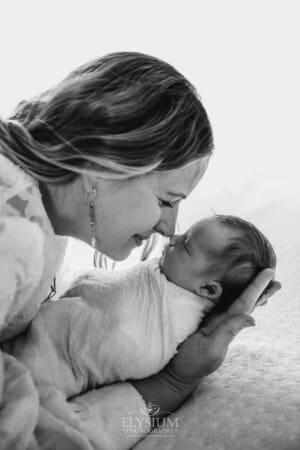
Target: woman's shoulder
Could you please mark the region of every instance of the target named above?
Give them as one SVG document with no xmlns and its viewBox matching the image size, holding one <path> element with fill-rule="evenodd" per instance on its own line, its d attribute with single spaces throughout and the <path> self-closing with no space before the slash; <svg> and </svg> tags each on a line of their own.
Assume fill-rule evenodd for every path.
<svg viewBox="0 0 300 450">
<path fill-rule="evenodd" d="M 11 161 L 8 157 L 0 152 L 0 182 L 1 202 L 3 203 L 10 198 L 15 195 L 21 192 L 28 187 L 35 185 L 33 178 L 29 175 L 22 169 Z"/>
<path fill-rule="evenodd" d="M 22 217 L 27 219 L 31 222 L 37 223 L 44 230 L 52 234 L 53 230 L 48 218 L 46 212 L 42 203 L 41 196 L 37 181 L 35 180 L 21 168 L 16 165 L 7 157 L 0 153 L 0 217 Z"/>
<path fill-rule="evenodd" d="M 29 266 L 36 253 L 36 250 L 43 248 L 43 232 L 40 221 L 35 219 L 42 211 L 38 212 L 40 209 L 37 204 L 38 196 L 37 188 L 33 179 L 6 157 L 0 153 L 0 231 L 1 253 L 11 258 L 15 252 L 18 261 L 24 258 Z"/>
<path fill-rule="evenodd" d="M 61 263 L 65 248 L 65 242 L 60 242 L 59 238 L 55 235 L 42 203 L 40 192 L 37 183 L 5 157 L 0 154 L 0 340 L 9 337 L 26 326 L 38 309 L 40 305 L 48 296 L 51 283 Z"/>
</svg>

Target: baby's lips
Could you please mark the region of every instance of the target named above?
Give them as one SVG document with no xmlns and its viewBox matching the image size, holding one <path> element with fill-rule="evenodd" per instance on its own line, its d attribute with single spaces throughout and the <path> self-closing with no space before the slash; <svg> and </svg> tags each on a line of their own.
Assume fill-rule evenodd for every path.
<svg viewBox="0 0 300 450">
<path fill-rule="evenodd" d="M 174 246 L 172 244 L 171 246 L 168 242 L 163 248 L 163 254 L 164 254 L 169 251 L 170 248 Z"/>
</svg>

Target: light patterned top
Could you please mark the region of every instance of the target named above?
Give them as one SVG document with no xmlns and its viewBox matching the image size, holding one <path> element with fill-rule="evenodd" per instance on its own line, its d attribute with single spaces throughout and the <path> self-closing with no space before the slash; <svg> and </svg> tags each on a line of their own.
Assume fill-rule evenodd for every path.
<svg viewBox="0 0 300 450">
<path fill-rule="evenodd" d="M 63 259 L 66 245 L 66 238 L 56 236 L 44 208 L 38 184 L 34 179 L 13 163 L 4 155 L 0 154 L 0 340 L 5 340 L 17 334 L 25 328 L 31 320 L 44 300 L 48 297 L 52 281 Z"/>
<path fill-rule="evenodd" d="M 0 351 L 0 413 L 4 420 L 0 421 L 1 448 L 6 449 L 12 448 L 12 441 L 15 448 L 49 448 L 49 442 L 53 442 L 53 448 L 79 448 L 87 450 L 94 448 L 128 450 L 150 431 L 150 420 L 144 400 L 131 383 L 123 382 L 102 387 L 75 397 L 68 403 L 70 411 L 65 408 L 55 419 L 56 429 L 48 416 L 38 415 L 41 409 L 28 371 L 20 361 Z M 63 260 L 66 246 L 66 238 L 56 236 L 43 205 L 38 183 L 1 153 L 0 148 L 0 343 L 15 336 L 25 329 L 49 294 L 52 281 L 59 269 Z M 129 435 L 122 425 L 124 418 L 131 417 L 133 413 L 136 420 L 142 424 L 141 429 Z M 76 415 L 77 425 L 70 425 L 69 420 L 71 409 Z M 40 431 L 38 447 L 34 434 L 37 423 Z M 41 435 L 45 442 L 41 443 Z"/>
</svg>

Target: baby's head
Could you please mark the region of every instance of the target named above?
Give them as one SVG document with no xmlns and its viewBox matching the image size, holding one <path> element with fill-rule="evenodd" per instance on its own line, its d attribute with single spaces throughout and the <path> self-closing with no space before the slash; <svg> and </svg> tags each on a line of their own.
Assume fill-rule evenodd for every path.
<svg viewBox="0 0 300 450">
<path fill-rule="evenodd" d="M 234 216 L 217 215 L 198 221 L 182 235 L 174 236 L 165 248 L 160 261 L 160 266 L 167 279 L 186 289 L 215 302 L 223 310 L 227 309 L 230 305 L 261 270 L 269 267 L 274 269 L 276 265 L 276 255 L 271 245 L 265 236 L 252 224 L 240 218 Z"/>
</svg>

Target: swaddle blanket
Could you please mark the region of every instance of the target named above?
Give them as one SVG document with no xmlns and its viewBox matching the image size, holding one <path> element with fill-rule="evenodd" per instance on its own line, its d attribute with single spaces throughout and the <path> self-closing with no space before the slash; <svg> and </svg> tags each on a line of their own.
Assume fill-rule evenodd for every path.
<svg viewBox="0 0 300 450">
<path fill-rule="evenodd" d="M 64 392 L 67 398 L 91 388 L 121 380 L 146 377 L 162 369 L 175 353 L 178 345 L 196 330 L 203 316 L 212 309 L 212 303 L 169 282 L 160 270 L 158 258 L 121 272 L 108 272 L 96 269 L 88 272 L 79 277 L 73 285 L 59 301 L 45 303 L 40 309 L 28 330 L 19 337 L 6 344 L 6 351 L 12 353 L 28 367 L 37 385 L 50 385 Z"/>
</svg>

